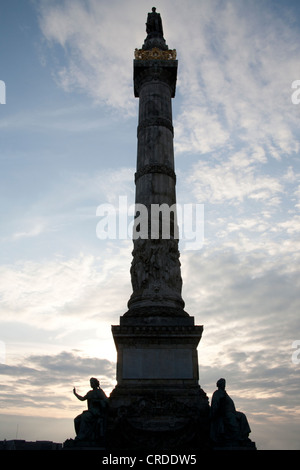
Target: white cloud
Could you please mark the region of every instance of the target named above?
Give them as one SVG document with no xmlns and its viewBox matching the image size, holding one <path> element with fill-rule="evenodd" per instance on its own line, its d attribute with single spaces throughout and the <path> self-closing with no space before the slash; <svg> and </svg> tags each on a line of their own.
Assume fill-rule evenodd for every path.
<svg viewBox="0 0 300 470">
<path fill-rule="evenodd" d="M 188 22 L 189 28 L 182 27 L 178 43 L 179 55 L 179 71 L 178 90 L 182 98 L 181 113 L 177 118 L 177 125 L 180 130 L 176 148 L 178 152 L 194 152 L 203 153 L 218 148 L 224 150 L 224 146 L 232 147 L 237 141 L 246 147 L 249 141 L 264 148 L 272 157 L 279 159 L 285 154 L 291 154 L 299 150 L 296 110 L 290 104 L 290 85 L 294 77 L 298 76 L 298 57 L 295 45 L 299 40 L 299 32 L 291 28 L 290 24 L 274 15 L 271 10 L 257 2 L 249 4 L 238 2 L 215 2 L 192 2 L 187 9 L 182 10 L 182 25 Z M 175 18 L 179 11 L 174 9 L 172 13 L 173 25 L 178 23 Z M 176 43 L 176 30 L 171 27 L 172 41 Z"/>
<path fill-rule="evenodd" d="M 35 223 L 32 228 L 29 229 L 25 231 L 19 232 L 14 233 L 12 237 L 12 238 L 16 240 L 21 238 L 25 238 L 29 237 L 29 238 L 38 236 L 42 233 L 44 232 L 45 228 L 44 223 L 40 222 L 41 223 Z"/>
<path fill-rule="evenodd" d="M 298 211 L 300 208 L 300 183 L 297 188 L 294 192 L 294 196 L 296 197 L 296 201 L 297 201 L 295 205 L 295 207 Z"/>
<path fill-rule="evenodd" d="M 264 155 L 255 148 L 253 152 L 250 145 L 247 151 L 245 150 L 234 153 L 226 159 L 225 155 L 216 159 L 209 161 L 199 160 L 193 167 L 191 173 L 187 178 L 187 183 L 193 185 L 196 200 L 200 202 L 207 202 L 213 204 L 235 204 L 244 202 L 245 199 L 250 199 L 272 205 L 277 205 L 280 201 L 280 196 L 283 191 L 283 186 L 278 179 L 262 172 L 263 167 L 260 162 Z"/>
<path fill-rule="evenodd" d="M 98 321 L 107 321 L 114 312 L 126 309 L 126 303 L 129 298 L 130 282 L 128 276 L 124 276 L 124 272 L 129 270 L 130 256 L 130 247 L 118 247 L 119 253 L 118 257 L 111 257 L 112 253 L 116 253 L 116 247 L 113 245 L 98 257 L 81 254 L 76 258 L 70 259 L 63 259 L 59 258 L 42 263 L 31 261 L 24 261 L 12 266 L 3 265 L 0 269 L 1 279 L 1 313 L 2 321 L 23 322 L 35 326 L 42 325 L 45 329 L 59 330 L 63 328 L 67 331 L 80 328 L 88 329 Z M 114 297 L 114 305 L 110 304 Z M 122 296 L 116 294 L 122 291 Z"/>
<path fill-rule="evenodd" d="M 175 131 L 176 135 L 175 144 L 175 152 L 180 154 L 185 152 L 204 153 L 211 152 L 225 145 L 228 141 L 230 136 L 228 131 L 219 119 L 218 115 L 205 106 L 201 107 L 196 107 L 191 105 L 186 107 L 184 111 L 179 115 L 175 122 Z"/>
<path fill-rule="evenodd" d="M 113 108 L 121 109 L 130 114 L 135 111 L 135 106 L 132 89 L 132 69 L 127 65 L 133 60 L 134 50 L 143 40 L 143 21 L 145 14 L 143 6 L 133 1 L 122 4 L 115 2 L 104 3 L 91 0 L 85 3 L 76 0 L 57 3 L 45 2 L 40 8 L 40 26 L 45 37 L 51 44 L 58 44 L 62 47 L 65 54 L 65 62 L 59 66 L 55 72 L 55 76 L 59 84 L 66 90 L 78 89 L 89 95 L 95 100 L 107 104 Z M 139 23 L 142 28 L 137 28 Z M 139 22 L 139 11 L 141 14 Z"/>
<path fill-rule="evenodd" d="M 181 102 L 181 111 L 176 118 L 176 153 L 196 152 L 204 153 L 236 144 L 236 138 L 246 146 L 248 140 L 264 148 L 276 159 L 280 159 L 284 153 L 290 154 L 299 151 L 299 141 L 295 138 L 294 129 L 297 124 L 296 110 L 291 103 L 291 83 L 298 73 L 298 55 L 295 46 L 299 39 L 298 33 L 287 22 L 276 17 L 267 6 L 263 8 L 259 2 L 241 6 L 238 2 L 221 2 L 217 0 L 210 2 L 189 1 L 189 8 L 183 8 L 180 2 L 166 1 L 161 6 L 165 37 L 170 48 L 177 48 L 179 64 L 177 95 Z M 129 114 L 136 112 L 132 88 L 132 68 L 127 66 L 133 59 L 133 52 L 136 47 L 141 47 L 146 34 L 144 25 L 148 8 L 146 2 L 106 3 L 90 0 L 85 3 L 77 1 L 65 1 L 60 3 L 44 2 L 40 10 L 40 24 L 42 32 L 49 43 L 60 45 L 64 52 L 64 62 L 54 71 L 57 81 L 67 90 L 78 89 L 100 102 Z"/>
</svg>

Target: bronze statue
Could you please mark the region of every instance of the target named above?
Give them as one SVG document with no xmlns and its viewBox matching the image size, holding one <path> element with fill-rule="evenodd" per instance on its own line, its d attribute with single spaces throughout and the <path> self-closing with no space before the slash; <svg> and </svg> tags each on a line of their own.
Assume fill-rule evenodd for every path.
<svg viewBox="0 0 300 470">
<path fill-rule="evenodd" d="M 163 33 L 162 22 L 160 14 L 156 12 L 156 8 L 154 6 L 152 9 L 152 13 L 148 13 L 147 21 L 146 26 L 146 31 L 148 34 L 153 32 L 160 33 L 163 37 Z"/>
<path fill-rule="evenodd" d="M 244 445 L 250 442 L 249 435 L 251 431 L 245 414 L 236 410 L 235 406 L 233 401 L 227 393 L 225 389 L 226 382 L 224 378 L 220 378 L 216 384 L 218 388 L 213 394 L 211 404 L 211 438 L 214 443 L 225 445 Z"/>
<path fill-rule="evenodd" d="M 73 390 L 74 395 L 80 400 L 83 401 L 87 400 L 88 404 L 88 409 L 84 411 L 74 419 L 74 423 L 76 434 L 76 440 L 87 441 L 96 441 L 100 440 L 104 437 L 108 400 L 104 392 L 100 387 L 100 382 L 95 378 L 93 376 L 90 380 L 90 384 L 92 388 L 85 396 L 80 396 L 76 391 L 75 386 Z"/>
</svg>

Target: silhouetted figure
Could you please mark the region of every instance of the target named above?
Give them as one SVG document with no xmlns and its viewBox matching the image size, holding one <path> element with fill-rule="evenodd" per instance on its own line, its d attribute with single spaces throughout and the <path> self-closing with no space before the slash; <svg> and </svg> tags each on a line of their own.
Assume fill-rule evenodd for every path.
<svg viewBox="0 0 300 470">
<path fill-rule="evenodd" d="M 160 33 L 163 37 L 163 31 L 162 22 L 160 14 L 156 12 L 156 8 L 154 6 L 152 9 L 152 13 L 148 13 L 147 21 L 146 26 L 146 31 L 148 34 L 153 32 Z"/>
<path fill-rule="evenodd" d="M 79 400 L 83 401 L 87 400 L 88 404 L 88 409 L 84 411 L 74 419 L 74 423 L 76 434 L 76 438 L 74 439 L 85 441 L 97 441 L 104 437 L 107 408 L 108 404 L 108 399 L 103 391 L 100 387 L 99 381 L 95 378 L 91 378 L 90 383 L 92 390 L 88 391 L 86 395 L 83 397 L 76 393 L 76 388 L 72 389 L 74 394 Z"/>
<path fill-rule="evenodd" d="M 214 443 L 222 445 L 244 445 L 251 441 L 248 437 L 251 431 L 246 417 L 244 413 L 235 410 L 235 406 L 233 401 L 227 393 L 225 389 L 226 382 L 224 378 L 220 378 L 216 384 L 218 388 L 213 394 L 211 404 L 211 438 Z"/>
</svg>

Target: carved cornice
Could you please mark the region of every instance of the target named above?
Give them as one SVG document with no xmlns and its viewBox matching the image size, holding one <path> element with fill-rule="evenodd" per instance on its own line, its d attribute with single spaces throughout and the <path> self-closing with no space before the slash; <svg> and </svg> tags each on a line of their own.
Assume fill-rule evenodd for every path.
<svg viewBox="0 0 300 470">
<path fill-rule="evenodd" d="M 146 174 L 153 173 L 159 173 L 168 175 L 176 181 L 176 175 L 173 169 L 167 166 L 162 164 L 156 163 L 157 164 L 152 164 L 146 165 L 140 169 L 135 173 L 135 182 L 142 176 Z"/>
<path fill-rule="evenodd" d="M 185 326 L 187 325 L 141 325 L 140 324 L 127 326 L 123 325 L 122 326 L 116 325 L 112 325 L 112 330 L 114 337 L 128 336 L 127 337 L 133 336 L 137 338 L 140 337 L 151 337 L 157 338 L 158 336 L 175 337 L 180 337 L 185 336 L 188 342 L 192 338 L 201 338 L 203 331 L 203 326 L 201 325 Z"/>
<path fill-rule="evenodd" d="M 135 51 L 134 56 L 136 60 L 176 60 L 177 53 L 175 49 L 171 50 L 163 50 L 156 47 L 155 47 L 150 50 L 138 49 L 136 47 Z"/>
<path fill-rule="evenodd" d="M 111 328 L 115 343 L 118 345 L 122 344 L 128 346 L 145 345 L 149 346 L 152 345 L 163 344 L 170 347 L 175 344 L 188 345 L 196 347 L 201 339 L 203 332 L 203 326 L 201 325 L 188 326 L 174 325 L 141 325 L 137 324 L 135 325 L 126 326 L 112 325 Z"/>
</svg>

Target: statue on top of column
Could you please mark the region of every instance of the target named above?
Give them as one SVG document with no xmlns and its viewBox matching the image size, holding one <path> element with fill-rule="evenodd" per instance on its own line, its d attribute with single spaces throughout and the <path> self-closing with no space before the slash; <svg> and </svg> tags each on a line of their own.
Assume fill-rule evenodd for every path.
<svg viewBox="0 0 300 470">
<path fill-rule="evenodd" d="M 156 8 L 154 6 L 152 9 L 152 13 L 148 13 L 147 21 L 146 26 L 146 31 L 148 34 L 154 32 L 160 33 L 163 37 L 163 33 L 162 22 L 160 14 L 156 12 Z"/>
<path fill-rule="evenodd" d="M 151 50 L 155 48 L 162 50 L 168 50 L 168 47 L 163 36 L 163 31 L 162 20 L 160 14 L 156 12 L 156 7 L 152 7 L 152 12 L 149 12 L 147 17 L 146 28 L 147 36 L 142 47 L 143 50 Z"/>
</svg>

